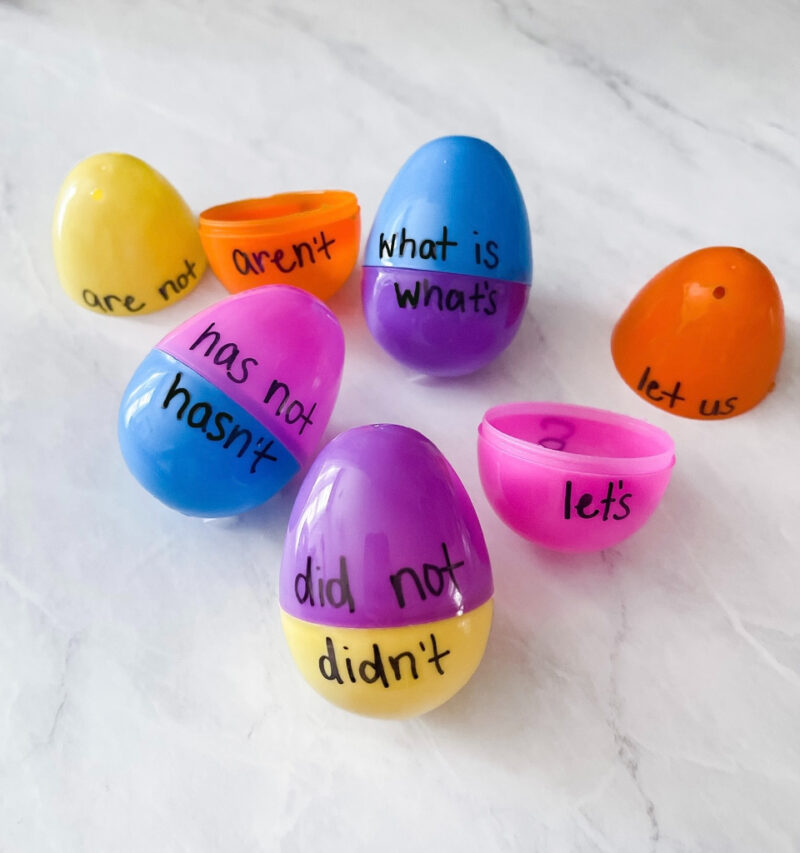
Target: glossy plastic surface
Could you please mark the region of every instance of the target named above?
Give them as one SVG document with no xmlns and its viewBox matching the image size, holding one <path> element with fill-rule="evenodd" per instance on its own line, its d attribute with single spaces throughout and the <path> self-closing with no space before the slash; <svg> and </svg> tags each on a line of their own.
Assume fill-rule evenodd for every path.
<svg viewBox="0 0 800 853">
<path fill-rule="evenodd" d="M 525 203 L 511 168 L 501 153 L 487 142 L 473 137 L 451 136 L 427 142 L 410 157 L 395 176 L 378 209 L 365 249 L 364 265 L 403 268 L 491 278 L 530 284 L 533 275 L 529 225 Z M 447 246 L 443 241 L 445 227 Z"/>
<path fill-rule="evenodd" d="M 399 360 L 433 374 L 450 375 L 471 372 L 492 360 L 508 345 L 518 327 L 533 274 L 528 217 L 520 189 L 505 158 L 488 143 L 472 137 L 454 136 L 430 141 L 411 156 L 397 174 L 380 205 L 366 245 L 361 293 L 367 322 L 378 343 Z M 415 309 L 410 304 L 419 280 Z"/>
<path fill-rule="evenodd" d="M 224 299 L 195 315 L 162 339 L 156 346 L 191 367 L 222 390 L 276 435 L 303 464 L 319 443 L 333 409 L 339 390 L 344 359 L 344 336 L 337 318 L 321 301 L 300 289 L 284 286 L 267 286 Z"/>
<path fill-rule="evenodd" d="M 62 286 L 71 298 L 86 309 L 111 316 L 130 316 L 151 313 L 178 301 L 196 286 L 206 267 L 206 259 L 201 246 L 194 216 L 182 198 L 163 176 L 139 159 L 128 154 L 110 153 L 92 156 L 78 164 L 65 179 L 56 202 L 53 224 L 53 244 L 56 266 Z"/>
<path fill-rule="evenodd" d="M 318 455 L 301 485 L 289 522 L 280 580 L 280 604 L 285 611 L 303 620 L 350 627 L 386 627 L 420 623 L 449 617 L 474 609 L 492 597 L 492 578 L 489 557 L 477 516 L 465 489 L 446 459 L 428 439 L 407 427 L 383 424 L 354 428 L 336 437 Z M 352 604 L 323 606 L 315 592 L 320 581 L 343 594 L 348 589 Z"/>
<path fill-rule="evenodd" d="M 212 517 L 238 514 L 261 504 L 282 488 L 299 469 L 298 462 L 272 433 L 229 397 L 197 373 L 161 351 L 153 350 L 136 371 L 124 394 L 119 416 L 118 433 L 123 456 L 130 470 L 145 488 L 167 505 L 186 514 Z"/>
<path fill-rule="evenodd" d="M 551 403 L 518 403 L 495 407 L 487 411 L 479 428 L 478 455 L 481 481 L 490 503 L 504 522 L 531 541 L 562 551 L 592 551 L 614 546 L 635 532 L 646 522 L 659 503 L 668 484 L 675 459 L 673 440 L 663 430 L 642 421 L 598 409 Z"/>
<path fill-rule="evenodd" d="M 425 373 L 442 376 L 461 375 L 478 369 L 501 353 L 515 336 L 522 321 L 530 290 L 528 285 L 491 279 L 477 280 L 471 277 L 437 272 L 421 274 L 415 270 L 364 268 L 362 279 L 362 297 L 367 323 L 375 338 L 387 352 L 400 361 Z"/>
<path fill-rule="evenodd" d="M 671 413 L 695 419 L 712 420 L 735 416 L 755 407 L 774 386 L 784 344 L 784 313 L 779 289 L 771 273 L 761 261 L 741 248 L 713 247 L 693 252 L 662 270 L 637 294 L 615 327 L 611 342 L 613 360 L 624 381 L 645 400 Z"/>
<path fill-rule="evenodd" d="M 307 682 L 321 695 L 333 704 L 358 714 L 382 718 L 406 718 L 429 712 L 451 698 L 469 681 L 483 657 L 492 621 L 493 604 L 491 600 L 464 615 L 422 625 L 388 628 L 357 629 L 325 626 L 296 619 L 282 611 L 282 624 L 293 659 Z"/>
<path fill-rule="evenodd" d="M 283 486 L 313 452 L 327 424 L 337 396 L 344 359 L 344 340 L 340 324 L 326 306 L 308 293 L 284 286 L 269 286 L 227 298 L 192 317 L 163 339 L 139 367 L 125 394 L 120 413 L 120 442 L 127 464 L 143 485 L 165 503 L 188 514 L 210 517 L 238 513 L 262 503 Z"/>
<path fill-rule="evenodd" d="M 463 485 L 437 448 L 417 431 L 394 425 L 374 425 L 348 430 L 324 448 L 312 465 L 300 489 L 290 518 L 280 576 L 280 604 L 284 614 L 320 630 L 303 629 L 308 642 L 289 637 L 295 655 L 299 647 L 309 659 L 302 671 L 311 673 L 326 652 L 325 637 L 335 629 L 356 630 L 361 649 L 382 642 L 381 638 L 417 637 L 423 644 L 442 622 L 467 615 L 487 604 L 493 593 L 491 566 L 479 522 Z M 464 661 L 470 672 L 477 665 L 491 621 L 483 619 L 454 628 L 452 654 L 443 665 L 446 674 L 449 662 Z M 415 681 L 401 688 L 417 693 L 419 704 L 405 697 L 397 708 L 404 715 L 411 706 L 427 711 L 432 695 L 424 683 Z M 331 689 L 342 687 L 340 704 L 350 707 L 351 688 L 337 683 Z M 476 632 L 463 650 L 455 646 L 462 631 Z M 381 706 L 383 715 L 401 689 L 395 689 Z M 443 687 L 436 704 L 453 694 Z M 370 714 L 371 704 L 351 709 Z M 379 692 L 386 688 L 372 683 L 371 690 Z M 455 691 L 462 684 L 448 681 Z"/>
<path fill-rule="evenodd" d="M 347 191 L 328 190 L 287 193 L 264 198 L 244 200 L 221 205 L 205 210 L 200 216 L 200 236 L 214 272 L 228 290 L 235 293 L 265 284 L 282 283 L 301 288 L 324 300 L 334 294 L 348 278 L 356 263 L 360 241 L 360 209 L 355 195 Z"/>
</svg>

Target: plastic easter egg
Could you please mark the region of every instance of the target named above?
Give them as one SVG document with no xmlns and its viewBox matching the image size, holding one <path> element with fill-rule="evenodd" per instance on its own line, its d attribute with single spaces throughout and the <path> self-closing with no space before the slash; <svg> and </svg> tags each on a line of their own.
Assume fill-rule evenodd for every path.
<svg viewBox="0 0 800 853">
<path fill-rule="evenodd" d="M 499 405 L 487 411 L 479 427 L 478 454 L 480 478 L 488 500 L 502 520 L 517 533 L 544 547 L 567 552 L 582 552 L 605 549 L 618 545 L 645 525 L 659 504 L 668 485 L 675 462 L 674 442 L 666 432 L 641 420 L 590 407 L 536 401 Z"/>
<path fill-rule="evenodd" d="M 56 205 L 53 224 L 53 244 L 57 271 L 64 290 L 78 304 L 97 313 L 113 316 L 127 316 L 151 313 L 172 304 L 187 294 L 196 286 L 207 265 L 193 214 L 178 193 L 165 178 L 140 159 L 127 154 L 107 153 L 90 157 L 78 164 L 68 175 L 61 188 Z"/>
<path fill-rule="evenodd" d="M 306 290 L 324 301 L 333 295 L 347 280 L 358 258 L 360 237 L 360 210 L 356 196 L 351 192 L 339 190 L 286 192 L 268 197 L 236 201 L 209 208 L 200 214 L 200 236 L 212 268 L 225 287 L 234 293 L 265 284 L 284 283 Z"/>
<path fill-rule="evenodd" d="M 118 430 L 121 449 L 128 467 L 143 486 L 164 503 L 188 515 L 211 517 L 239 514 L 268 500 L 306 463 L 326 427 L 338 393 L 344 356 L 344 340 L 340 325 L 329 309 L 312 295 L 291 287 L 270 285 L 227 298 L 192 317 L 168 335 L 146 357 L 127 386 L 120 408 Z"/>
<path fill-rule="evenodd" d="M 397 360 L 426 373 L 445 376 L 467 374 L 490 362 L 510 344 L 522 321 L 532 279 L 532 259 L 528 219 L 524 201 L 510 166 L 498 150 L 477 138 L 453 136 L 430 141 L 411 156 L 394 179 L 382 201 L 367 242 L 362 277 L 362 298 L 367 324 L 378 343 Z"/>
<path fill-rule="evenodd" d="M 704 420 L 726 419 L 752 409 L 773 389 L 784 345 L 784 313 L 779 289 L 769 269 L 756 257 L 740 248 L 712 246 L 684 256 L 661 271 L 637 294 L 616 325 L 610 342 L 616 368 L 627 384 L 645 400 L 673 414 Z"/>
<path fill-rule="evenodd" d="M 452 697 L 470 678 L 482 658 L 491 624 L 493 583 L 489 558 L 477 516 L 462 483 L 438 449 L 420 433 L 400 425 L 370 425 L 346 431 L 327 445 L 313 463 L 301 487 L 289 523 L 280 576 L 280 601 L 284 631 L 294 660 L 309 684 L 326 699 L 347 710 L 376 717 L 409 717 L 429 711 Z"/>
</svg>

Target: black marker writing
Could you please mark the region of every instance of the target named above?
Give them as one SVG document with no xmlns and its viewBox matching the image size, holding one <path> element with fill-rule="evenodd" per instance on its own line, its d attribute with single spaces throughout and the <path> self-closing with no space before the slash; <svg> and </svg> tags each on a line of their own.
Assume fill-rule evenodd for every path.
<svg viewBox="0 0 800 853">
<path fill-rule="evenodd" d="M 651 368 L 647 366 L 637 386 L 637 390 L 644 393 L 644 395 L 654 402 L 660 402 L 666 399 L 670 399 L 669 406 L 672 410 L 678 401 L 684 401 L 685 397 L 678 396 L 681 386 L 681 382 L 677 381 L 674 388 L 671 392 L 661 387 L 660 383 L 653 379 L 649 379 Z M 656 396 L 657 391 L 661 392 Z"/>
<path fill-rule="evenodd" d="M 314 236 L 310 242 L 302 241 L 269 251 L 265 250 L 248 252 L 235 248 L 232 253 L 232 259 L 238 272 L 243 275 L 256 274 L 262 274 L 269 269 L 268 264 L 271 264 L 282 273 L 287 274 L 296 269 L 302 269 L 309 264 L 316 264 L 321 257 L 328 260 L 332 259 L 330 249 L 336 242 L 336 238 L 328 239 L 322 229 L 318 236 Z"/>
<path fill-rule="evenodd" d="M 322 607 L 329 606 L 337 609 L 346 605 L 350 613 L 355 612 L 355 602 L 351 591 L 346 560 L 344 556 L 340 557 L 339 566 L 339 575 L 326 580 L 320 576 L 316 580 L 316 597 L 312 575 L 312 558 L 308 556 L 305 571 L 296 575 L 294 585 L 295 595 L 298 603 Z M 315 570 L 321 573 L 321 567 L 316 565 Z"/>
<path fill-rule="evenodd" d="M 427 308 L 432 305 L 440 311 L 464 313 L 470 310 L 474 313 L 482 313 L 487 316 L 493 316 L 497 310 L 497 291 L 491 287 L 488 281 L 475 281 L 472 293 L 468 294 L 458 288 L 450 288 L 446 290 L 437 285 L 431 285 L 427 279 L 416 280 L 414 289 L 401 288 L 399 282 L 394 282 L 395 294 L 399 308 L 416 309 L 420 306 Z"/>
<path fill-rule="evenodd" d="M 413 584 L 412 589 L 416 589 L 417 594 L 422 601 L 426 600 L 427 595 L 439 596 L 444 592 L 453 589 L 460 594 L 460 588 L 455 576 L 455 570 L 465 565 L 463 560 L 451 564 L 446 544 L 442 542 L 442 547 L 444 558 L 444 564 L 440 566 L 435 564 L 423 563 L 421 576 L 413 567 L 403 567 L 389 577 L 399 608 L 406 608 L 406 597 L 403 581 L 405 577 Z"/>
<path fill-rule="evenodd" d="M 197 280 L 197 275 L 195 271 L 196 263 L 184 258 L 185 271 L 178 274 L 174 279 L 170 279 L 164 282 L 158 289 L 160 294 L 164 301 L 168 301 L 171 295 L 176 295 L 188 287 L 191 278 Z"/>
<path fill-rule="evenodd" d="M 227 377 L 236 384 L 244 383 L 248 378 L 248 371 L 250 367 L 254 367 L 258 365 L 257 359 L 250 357 L 245 357 L 239 362 L 240 348 L 235 342 L 226 342 L 220 346 L 221 336 L 220 332 L 215 329 L 214 321 L 209 325 L 190 346 L 188 350 L 192 351 L 204 344 L 206 349 L 201 350 L 204 357 L 210 357 L 213 353 L 213 364 L 226 367 Z"/>
<path fill-rule="evenodd" d="M 162 409 L 169 410 L 173 400 L 178 400 L 178 407 L 175 411 L 177 421 L 182 421 L 185 413 L 187 418 L 184 422 L 189 428 L 201 430 L 210 442 L 224 442 L 221 446 L 225 449 L 236 449 L 236 444 L 238 440 L 237 458 L 241 458 L 250 448 L 254 437 L 250 429 L 234 423 L 234 416 L 224 411 L 215 412 L 210 403 L 203 401 L 193 403 L 189 390 L 180 386 L 183 374 L 178 372 L 162 403 Z M 256 439 L 252 452 L 254 459 L 248 472 L 254 475 L 261 460 L 278 461 L 276 456 L 269 453 L 275 441 L 262 436 Z M 225 431 L 233 423 L 229 433 Z"/>
<path fill-rule="evenodd" d="M 710 417 L 725 416 L 730 414 L 736 409 L 734 404 L 738 399 L 737 395 L 728 398 L 722 403 L 718 399 L 714 401 L 710 411 L 707 411 L 708 400 L 704 399 L 700 402 L 699 413 L 705 417 Z M 726 407 L 723 411 L 722 404 Z"/>
<path fill-rule="evenodd" d="M 448 230 L 446 224 L 442 229 L 442 235 L 440 239 L 436 240 L 428 238 L 418 240 L 407 235 L 406 228 L 402 228 L 399 235 L 394 232 L 388 240 L 382 232 L 379 236 L 379 258 L 405 257 L 447 261 L 447 249 L 457 246 L 459 242 L 448 239 Z"/>
<path fill-rule="evenodd" d="M 573 511 L 576 517 L 582 519 L 589 519 L 597 517 L 601 512 L 601 508 L 594 508 L 595 497 L 589 492 L 584 493 L 575 501 L 573 493 L 573 484 L 571 480 L 566 480 L 564 496 L 564 519 L 571 520 Z M 598 501 L 602 509 L 602 521 L 612 520 L 623 520 L 629 516 L 631 511 L 627 500 L 632 499 L 632 494 L 627 492 L 619 496 L 615 495 L 615 483 L 609 480 L 605 496 Z M 611 513 L 611 506 L 617 502 L 623 513 Z M 618 480 L 617 487 L 621 492 L 624 488 L 623 480 Z"/>
<path fill-rule="evenodd" d="M 299 399 L 292 399 L 292 395 L 288 385 L 275 379 L 271 384 L 263 400 L 264 404 L 270 404 L 274 396 L 278 401 L 274 413 L 278 416 L 283 415 L 286 422 L 292 424 L 302 421 L 299 431 L 300 436 L 306 427 L 314 423 L 310 418 L 316 407 L 316 401 L 311 406 L 307 413 L 304 405 Z"/>
<path fill-rule="evenodd" d="M 132 295 L 121 297 L 111 294 L 100 296 L 90 289 L 84 289 L 82 293 L 82 299 L 89 307 L 98 309 L 104 313 L 115 313 L 115 302 L 120 304 L 117 307 L 129 313 L 136 313 L 146 307 L 146 302 L 140 302 L 135 305 L 136 297 Z"/>
<path fill-rule="evenodd" d="M 346 653 L 350 651 L 348 645 L 342 645 L 338 653 L 332 637 L 325 636 L 326 652 L 320 656 L 318 663 L 320 674 L 328 681 L 334 681 L 343 686 L 345 682 L 340 664 L 341 658 L 348 681 L 355 684 L 360 680 L 368 684 L 381 683 L 384 688 L 389 688 L 390 684 L 401 682 L 404 678 L 414 680 L 419 678 L 416 652 L 407 649 L 395 655 L 385 655 L 394 681 L 390 681 L 390 675 L 384 662 L 384 655 L 378 643 L 373 643 L 370 655 L 359 662 Z M 447 649 L 440 651 L 435 634 L 431 632 L 429 642 L 430 658 L 422 658 L 422 663 L 431 664 L 438 675 L 445 675 L 441 661 L 452 652 Z M 420 641 L 418 645 L 423 653 L 428 651 L 424 642 Z"/>
</svg>

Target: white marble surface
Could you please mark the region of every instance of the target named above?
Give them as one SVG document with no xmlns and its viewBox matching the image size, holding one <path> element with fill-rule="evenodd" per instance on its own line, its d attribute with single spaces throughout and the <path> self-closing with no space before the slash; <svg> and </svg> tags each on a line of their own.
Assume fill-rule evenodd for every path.
<svg viewBox="0 0 800 853">
<path fill-rule="evenodd" d="M 19 0 L 0 5 L 1 538 L 0 543 L 0 849 L 4 853 L 102 851 L 603 851 L 791 851 L 800 849 L 800 545 L 798 333 L 800 329 L 800 8 L 790 0 L 591 4 L 575 0 L 409 3 L 124 2 Z M 324 704 L 296 674 L 282 637 L 275 598 L 279 555 L 295 487 L 240 520 L 211 523 L 180 517 L 153 501 L 127 473 L 116 446 L 115 419 L 120 393 L 140 359 L 167 329 L 224 294 L 211 274 L 188 299 L 156 315 L 118 322 L 79 310 L 59 291 L 50 248 L 50 217 L 58 186 L 73 163 L 98 150 L 129 150 L 165 173 L 197 211 L 215 202 L 291 189 L 337 186 L 358 192 L 366 227 L 400 162 L 427 139 L 453 132 L 480 135 L 501 148 L 515 169 L 531 213 L 537 276 L 525 324 L 513 345 L 494 365 L 463 381 L 437 382 L 412 375 L 379 351 L 362 323 L 356 275 L 331 304 L 345 326 L 348 349 L 344 385 L 328 434 L 365 422 L 394 421 L 418 427 L 444 449 L 474 497 L 496 568 L 496 620 L 485 661 L 469 686 L 441 710 L 402 724 L 363 720 Z M 503 527 L 479 489 L 475 427 L 489 404 L 526 397 L 581 402 L 644 417 L 672 431 L 679 462 L 663 504 L 646 529 L 613 552 L 570 558 L 535 549 Z M 693 249 L 715 243 L 741 244 L 768 263 L 783 289 L 789 338 L 776 392 L 749 415 L 714 424 L 680 420 L 644 404 L 617 377 L 607 349 L 612 325 L 634 291 L 667 262 Z"/>
</svg>

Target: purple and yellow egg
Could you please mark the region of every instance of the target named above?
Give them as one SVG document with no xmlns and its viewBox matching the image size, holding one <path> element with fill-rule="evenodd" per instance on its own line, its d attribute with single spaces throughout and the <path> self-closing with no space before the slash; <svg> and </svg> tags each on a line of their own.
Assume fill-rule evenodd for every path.
<svg viewBox="0 0 800 853">
<path fill-rule="evenodd" d="M 316 691 L 337 706 L 365 715 L 390 718 L 420 715 L 444 703 L 466 684 L 481 662 L 491 626 L 493 583 L 488 552 L 474 508 L 460 480 L 440 451 L 420 433 L 405 427 L 387 424 L 358 427 L 339 435 L 317 456 L 302 485 L 290 519 L 280 576 L 280 601 L 284 631 L 293 657 L 303 676 Z"/>
</svg>

